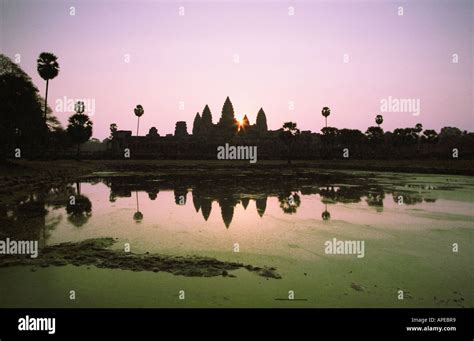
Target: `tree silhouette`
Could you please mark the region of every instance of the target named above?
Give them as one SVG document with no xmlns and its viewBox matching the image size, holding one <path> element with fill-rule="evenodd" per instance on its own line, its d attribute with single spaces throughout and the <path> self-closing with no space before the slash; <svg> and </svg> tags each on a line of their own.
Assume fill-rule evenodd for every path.
<svg viewBox="0 0 474 341">
<path fill-rule="evenodd" d="M 438 135 L 436 131 L 434 130 L 428 129 L 423 132 L 422 140 L 423 140 L 429 143 L 436 143 L 438 140 Z"/>
<path fill-rule="evenodd" d="M 140 117 L 144 114 L 144 110 L 142 105 L 139 104 L 135 107 L 134 112 L 138 119 L 137 124 L 137 137 L 139 133 L 139 123 Z"/>
<path fill-rule="evenodd" d="M 343 129 L 339 130 L 339 139 L 344 146 L 358 146 L 362 144 L 364 142 L 365 136 L 360 130 L 354 129 Z"/>
<path fill-rule="evenodd" d="M 111 125 L 110 123 L 110 140 L 111 138 L 112 140 L 115 135 L 118 129 L 118 127 L 116 123 L 112 123 Z"/>
<path fill-rule="evenodd" d="M 287 147 L 287 156 L 288 164 L 291 164 L 292 148 L 293 145 L 297 139 L 300 135 L 300 131 L 297 127 L 297 124 L 293 122 L 286 122 L 285 124 L 284 122 L 280 135 L 280 137 Z"/>
<path fill-rule="evenodd" d="M 24 143 L 29 146 L 38 146 L 40 142 L 47 133 L 47 127 L 45 124 L 43 116 L 43 103 L 37 88 L 33 83 L 30 77 L 14 62 L 4 55 L 0 54 L 0 141 L 0 153 L 2 160 L 7 156 L 3 153 L 7 150 L 12 150 L 13 144 Z"/>
<path fill-rule="evenodd" d="M 89 140 L 92 135 L 92 127 L 93 123 L 86 114 L 83 114 L 84 110 L 84 102 L 77 102 L 75 108 L 76 114 L 72 115 L 68 120 L 67 133 L 70 138 L 77 146 L 77 156 L 79 159 L 80 153 L 80 145 L 85 142 Z"/>
<path fill-rule="evenodd" d="M 383 116 L 381 115 L 377 115 L 375 119 L 376 124 L 380 127 L 380 126 L 383 122 Z"/>
<path fill-rule="evenodd" d="M 423 129 L 423 125 L 421 123 L 417 123 L 415 126 L 415 132 L 419 134 Z"/>
<path fill-rule="evenodd" d="M 327 117 L 330 115 L 331 111 L 329 107 L 323 107 L 322 110 L 322 114 L 325 118 L 325 126 L 327 129 Z"/>
<path fill-rule="evenodd" d="M 374 127 L 369 127 L 365 133 L 369 142 L 374 143 L 379 143 L 383 140 L 383 136 L 384 134 L 382 128 L 373 126 Z"/>
<path fill-rule="evenodd" d="M 58 75 L 59 71 L 59 65 L 57 61 L 57 57 L 52 53 L 42 52 L 39 56 L 37 60 L 37 70 L 41 78 L 46 81 L 46 89 L 44 111 L 44 115 L 43 117 L 46 124 L 47 108 L 47 100 L 48 96 L 49 80 L 54 79 Z"/>
<path fill-rule="evenodd" d="M 421 123 L 417 123 L 415 126 L 414 131 L 416 132 L 417 136 L 417 147 L 419 150 L 421 139 L 421 133 L 423 129 L 423 125 Z"/>
<path fill-rule="evenodd" d="M 400 146 L 410 146 L 417 143 L 418 135 L 414 128 L 398 128 L 393 131 L 393 135 L 392 138 L 395 145 Z"/>
</svg>

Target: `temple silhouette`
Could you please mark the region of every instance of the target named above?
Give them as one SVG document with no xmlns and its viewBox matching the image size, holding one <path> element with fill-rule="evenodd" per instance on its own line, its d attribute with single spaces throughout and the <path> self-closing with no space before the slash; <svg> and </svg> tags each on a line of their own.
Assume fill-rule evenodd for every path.
<svg viewBox="0 0 474 341">
<path fill-rule="evenodd" d="M 233 105 L 229 97 L 227 97 L 222 108 L 221 116 L 218 121 L 214 124 L 211 110 L 206 104 L 202 112 L 195 115 L 191 132 L 188 132 L 187 122 L 183 121 L 176 122 L 174 134 L 159 135 L 157 127 L 151 127 L 145 136 L 134 136 L 131 130 L 118 130 L 113 133 L 107 150 L 119 158 L 125 148 L 130 148 L 133 157 L 153 158 L 188 159 L 197 158 L 216 159 L 216 147 L 226 142 L 230 142 L 240 145 L 257 145 L 264 149 L 258 151 L 259 157 L 265 154 L 272 140 L 278 139 L 280 130 L 272 131 L 268 130 L 266 114 L 262 108 L 258 111 L 255 124 L 251 124 L 246 114 L 240 122 L 235 118 Z"/>
<path fill-rule="evenodd" d="M 323 127 L 320 133 L 307 130 L 299 131 L 295 122 L 287 122 L 278 130 L 268 130 L 266 112 L 261 107 L 257 114 L 255 123 L 251 124 L 246 114 L 240 122 L 235 117 L 233 105 L 228 96 L 223 105 L 220 118 L 214 124 L 211 110 L 207 104 L 202 111 L 195 114 L 190 133 L 186 121 L 176 121 L 174 134 L 160 135 L 156 127 L 151 127 L 145 136 L 133 135 L 132 130 L 115 130 L 107 144 L 106 149 L 89 155 L 98 158 L 107 158 L 124 159 L 124 150 L 129 149 L 131 159 L 216 160 L 216 149 L 227 143 L 237 146 L 257 146 L 258 160 L 280 160 L 289 158 L 297 160 L 345 159 L 344 149 L 350 150 L 350 159 L 381 159 L 436 158 L 443 159 L 452 158 L 452 148 L 462 151 L 463 158 L 474 158 L 472 147 L 474 140 L 474 133 L 463 132 L 456 127 L 443 127 L 438 135 L 434 130 L 426 130 L 422 133 L 422 126 L 419 122 L 416 127 L 398 128 L 392 132 L 383 130 L 380 126 L 382 115 L 377 115 L 376 120 L 377 126 L 370 126 L 365 133 L 355 129 Z M 285 140 L 285 125 L 294 129 L 297 133 L 291 141 Z M 330 110 L 326 107 L 322 109 L 326 120 Z M 318 121 L 315 115 L 316 127 Z"/>
</svg>

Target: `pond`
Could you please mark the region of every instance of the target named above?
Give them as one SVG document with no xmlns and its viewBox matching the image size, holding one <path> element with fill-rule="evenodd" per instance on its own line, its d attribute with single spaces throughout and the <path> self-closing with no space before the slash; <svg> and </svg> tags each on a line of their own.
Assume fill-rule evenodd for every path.
<svg viewBox="0 0 474 341">
<path fill-rule="evenodd" d="M 47 191 L 31 194 L 20 203 L 0 206 L 0 239 L 39 240 L 39 257 L 50 248 L 66 242 L 71 242 L 39 262 L 0 263 L 0 307 L 473 307 L 474 251 L 474 179 L 470 177 L 389 173 L 326 171 L 317 175 L 253 177 L 249 174 L 240 174 L 231 178 L 211 176 L 195 178 L 191 176 L 122 174 L 95 174 L 71 184 L 61 184 Z M 107 247 L 115 253 L 99 254 L 98 248 L 87 249 L 79 242 L 106 237 L 115 238 Z M 157 265 L 153 255 L 178 257 L 171 263 Z M 344 244 L 338 252 L 328 252 L 328 245 L 336 245 Z M 92 258 L 110 257 L 100 267 Z M 79 250 L 83 253 L 72 260 L 71 255 Z M 205 271 L 194 268 L 196 264 L 207 267 Z M 187 263 L 188 256 L 196 257 L 194 263 Z M 125 252 L 127 264 L 112 259 L 123 259 Z M 73 290 L 75 299 L 70 299 Z"/>
</svg>

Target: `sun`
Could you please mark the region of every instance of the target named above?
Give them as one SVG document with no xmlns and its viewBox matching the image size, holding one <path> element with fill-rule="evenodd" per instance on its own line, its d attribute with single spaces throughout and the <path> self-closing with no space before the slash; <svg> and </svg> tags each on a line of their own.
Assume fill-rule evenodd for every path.
<svg viewBox="0 0 474 341">
<path fill-rule="evenodd" d="M 236 120 L 239 126 L 242 126 L 243 124 L 243 117 L 236 117 Z"/>
<path fill-rule="evenodd" d="M 235 117 L 237 124 L 239 132 L 244 126 L 244 124 L 243 117 Z"/>
</svg>

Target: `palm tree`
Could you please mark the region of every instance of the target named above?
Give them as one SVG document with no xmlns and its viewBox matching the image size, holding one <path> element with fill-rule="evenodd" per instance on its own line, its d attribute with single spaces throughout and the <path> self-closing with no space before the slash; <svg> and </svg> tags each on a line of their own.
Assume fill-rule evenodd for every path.
<svg viewBox="0 0 474 341">
<path fill-rule="evenodd" d="M 139 129 L 139 121 L 140 117 L 144 114 L 144 110 L 142 104 L 141 106 L 140 104 L 136 106 L 134 110 L 135 115 L 138 117 L 137 128 L 137 135 L 138 137 Z"/>
<path fill-rule="evenodd" d="M 42 52 L 37 60 L 37 70 L 39 74 L 42 79 L 46 80 L 46 90 L 45 99 L 44 112 L 43 116 L 46 123 L 47 108 L 47 104 L 49 81 L 50 79 L 54 79 L 59 73 L 59 65 L 57 61 L 57 57 L 54 54 L 46 52 Z"/>
<path fill-rule="evenodd" d="M 416 132 L 417 138 L 417 149 L 421 148 L 420 147 L 421 133 L 423 130 L 423 125 L 421 123 L 417 123 L 415 126 L 414 131 Z"/>
<path fill-rule="evenodd" d="M 380 126 L 383 122 L 383 116 L 381 115 L 377 115 L 375 119 L 376 124 L 380 127 Z"/>
<path fill-rule="evenodd" d="M 300 135 L 300 131 L 297 127 L 297 124 L 293 122 L 285 122 L 280 130 L 280 137 L 287 147 L 287 152 L 288 164 L 291 164 L 292 148 L 293 145 L 295 141 Z"/>
<path fill-rule="evenodd" d="M 68 119 L 69 124 L 68 124 L 66 132 L 69 136 L 72 141 L 77 144 L 77 157 L 79 160 L 80 152 L 80 145 L 88 141 L 92 135 L 93 128 L 93 124 L 88 115 L 83 114 L 85 106 L 83 102 L 80 101 L 75 104 L 75 111 L 77 112 Z"/>
<path fill-rule="evenodd" d="M 417 134 L 421 133 L 423 129 L 423 125 L 421 123 L 417 123 L 415 126 L 415 131 Z"/>
<path fill-rule="evenodd" d="M 322 112 L 322 114 L 325 118 L 325 124 L 327 128 L 327 117 L 330 115 L 331 111 L 329 107 L 323 107 Z"/>
</svg>

